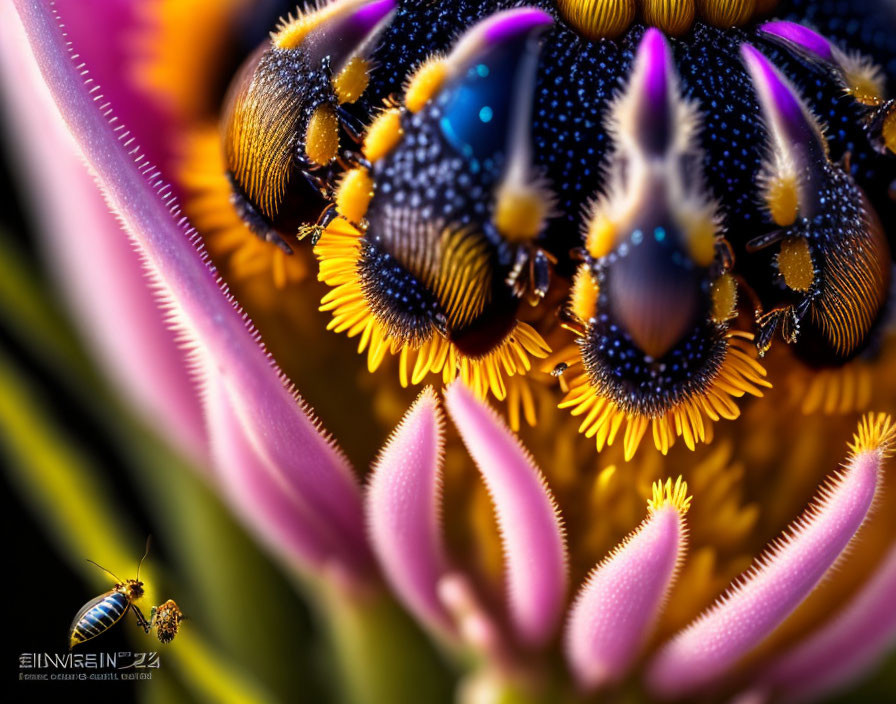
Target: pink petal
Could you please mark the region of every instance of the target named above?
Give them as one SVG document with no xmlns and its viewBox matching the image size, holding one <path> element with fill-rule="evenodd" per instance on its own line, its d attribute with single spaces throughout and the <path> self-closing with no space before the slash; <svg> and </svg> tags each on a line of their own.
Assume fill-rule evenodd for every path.
<svg viewBox="0 0 896 704">
<path fill-rule="evenodd" d="M 833 619 L 819 631 L 776 660 L 762 680 L 784 699 L 789 702 L 824 699 L 856 682 L 896 647 L 896 609 L 893 602 L 896 595 L 896 545 L 890 550 L 875 574 Z"/>
<path fill-rule="evenodd" d="M 648 638 L 672 585 L 686 550 L 687 534 L 683 508 L 670 502 L 653 509 L 643 523 L 603 561 L 596 566 L 582 587 L 570 611 L 565 639 L 567 661 L 580 688 L 586 692 L 617 682 L 626 674 Z M 683 484 L 682 499 L 687 488 Z"/>
<path fill-rule="evenodd" d="M 848 547 L 868 515 L 881 482 L 881 470 L 884 451 L 893 440 L 894 428 L 887 417 L 881 416 L 875 421 L 869 415 L 861 427 L 845 470 L 835 473 L 821 489 L 814 503 L 712 607 L 665 645 L 655 657 L 648 670 L 648 685 L 655 694 L 671 698 L 685 696 L 715 684 L 746 654 L 765 639 L 812 591 Z"/>
<path fill-rule="evenodd" d="M 345 547 L 343 552 L 357 555 L 358 569 L 365 569 L 369 557 L 364 534 L 360 487 L 349 466 L 266 353 L 255 330 L 225 288 L 200 249 L 197 235 L 183 216 L 158 172 L 148 164 L 127 132 L 114 132 L 107 119 L 108 108 L 98 93 L 84 86 L 82 74 L 71 60 L 55 17 L 47 5 L 38 0 L 15 0 L 43 75 L 63 116 L 103 188 L 106 197 L 144 257 L 149 273 L 179 333 L 197 350 L 201 375 L 223 385 L 236 423 L 248 443 L 267 466 L 306 503 L 315 516 Z"/>
<path fill-rule="evenodd" d="M 218 469 L 221 489 L 237 514 L 271 548 L 290 562 L 298 560 L 298 565 L 307 569 L 324 570 L 335 562 L 351 562 L 350 556 L 339 555 L 339 545 L 334 545 L 328 527 L 319 523 L 305 501 L 287 486 L 273 469 L 267 466 L 247 441 L 222 384 L 210 379 L 205 388 L 207 403 L 212 455 Z"/>
<path fill-rule="evenodd" d="M 21 26 L 11 6 L 4 4 L 0 11 L 0 71 L 6 104 L 16 108 L 6 111 L 20 160 L 17 172 L 34 196 L 31 208 L 37 220 L 44 253 L 64 291 L 65 299 L 101 367 L 149 424 L 158 429 L 198 465 L 207 463 L 207 445 L 201 408 L 185 365 L 185 352 L 179 348 L 144 277 L 139 257 L 87 172 L 71 136 L 60 118 L 50 95 L 36 68 Z"/>
<path fill-rule="evenodd" d="M 506 580 L 511 620 L 519 638 L 526 644 L 535 647 L 542 645 L 554 634 L 567 590 L 567 555 L 561 519 L 556 504 L 543 476 L 528 453 L 489 406 L 475 398 L 472 392 L 460 383 L 454 383 L 445 392 L 446 403 L 451 416 L 480 471 L 496 508 L 506 562 Z"/>
<path fill-rule="evenodd" d="M 453 626 L 438 597 L 438 582 L 447 570 L 441 527 L 441 467 L 443 455 L 443 417 L 433 390 L 427 386 L 406 414 L 375 462 L 366 493 L 366 512 L 369 536 L 376 556 L 389 583 L 408 609 L 422 622 L 439 631 L 450 632 Z"/>
</svg>

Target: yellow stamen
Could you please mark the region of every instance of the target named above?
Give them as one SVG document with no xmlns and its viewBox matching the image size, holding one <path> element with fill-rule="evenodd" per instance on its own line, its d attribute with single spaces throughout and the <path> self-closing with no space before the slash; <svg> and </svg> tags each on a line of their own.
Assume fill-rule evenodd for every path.
<svg viewBox="0 0 896 704">
<path fill-rule="evenodd" d="M 365 168 L 361 167 L 347 172 L 341 181 L 335 197 L 336 206 L 339 213 L 353 223 L 360 223 L 366 214 L 370 202 L 374 194 L 374 184 L 372 178 Z"/>
<path fill-rule="evenodd" d="M 339 104 L 353 103 L 361 96 L 366 89 L 369 82 L 369 73 L 370 65 L 368 61 L 359 56 L 353 56 L 338 75 L 332 79 L 333 87 Z"/>
<path fill-rule="evenodd" d="M 726 273 L 714 280 L 711 286 L 712 308 L 712 317 L 715 322 L 721 323 L 731 319 L 736 316 L 737 298 L 737 288 L 733 275 Z"/>
<path fill-rule="evenodd" d="M 333 108 L 329 104 L 324 104 L 315 109 L 307 125 L 305 136 L 305 151 L 308 158 L 317 165 L 324 166 L 330 163 L 337 154 L 339 142 L 339 120 Z"/>
<path fill-rule="evenodd" d="M 777 259 L 778 267 L 784 278 L 786 285 L 793 290 L 807 292 L 812 285 L 815 277 L 813 263 L 808 241 L 803 237 L 789 237 L 783 241 Z"/>
<path fill-rule="evenodd" d="M 448 73 L 448 69 L 442 57 L 434 56 L 429 59 L 417 69 L 408 82 L 405 94 L 405 104 L 408 110 L 413 113 L 419 112 L 432 97 L 438 92 Z"/>
<path fill-rule="evenodd" d="M 750 333 L 728 332 L 728 349 L 715 378 L 705 390 L 681 401 L 675 406 L 656 416 L 649 416 L 625 411 L 612 400 L 600 395 L 584 371 L 571 382 L 569 392 L 559 404 L 559 408 L 570 408 L 573 416 L 586 414 L 579 429 L 587 437 L 595 437 L 598 452 L 613 444 L 621 428 L 625 423 L 624 446 L 626 462 L 633 457 L 649 425 L 657 449 L 665 456 L 679 436 L 692 451 L 698 443 L 708 442 L 712 436 L 712 423 L 722 418 L 730 420 L 737 418 L 741 410 L 732 400 L 747 394 L 762 397 L 762 387 L 770 388 L 771 384 L 765 380 L 766 371 L 755 359 L 755 349 Z M 581 364 L 578 348 L 570 347 L 568 359 L 570 366 Z"/>
<path fill-rule="evenodd" d="M 884 458 L 892 456 L 896 442 L 896 425 L 888 413 L 867 413 L 862 419 L 858 429 L 848 447 L 852 456 L 868 452 L 880 452 Z"/>
<path fill-rule="evenodd" d="M 374 163 L 390 152 L 397 144 L 403 135 L 403 130 L 401 126 L 401 111 L 397 107 L 382 112 L 370 126 L 365 137 L 362 149 L 363 154 L 369 162 Z"/>
<path fill-rule="evenodd" d="M 652 498 L 648 500 L 648 510 L 651 515 L 664 506 L 671 506 L 683 515 L 688 511 L 693 497 L 687 495 L 688 485 L 679 475 L 673 484 L 672 479 L 668 477 L 665 483 L 660 480 L 653 483 L 652 488 Z"/>
<path fill-rule="evenodd" d="M 332 319 L 326 328 L 359 338 L 358 353 L 367 353 L 368 368 L 372 373 L 380 366 L 387 353 L 399 357 L 399 379 L 404 384 L 420 385 L 429 374 L 440 375 L 445 386 L 459 377 L 482 398 L 489 394 L 501 401 L 508 397 L 508 381 L 514 377 L 524 378 L 532 368 L 532 358 L 545 358 L 551 350 L 535 329 L 523 322 L 517 322 L 509 334 L 488 353 L 476 358 L 465 355 L 449 340 L 433 331 L 424 339 L 410 341 L 401 339 L 390 332 L 386 322 L 377 318 L 365 296 L 358 273 L 357 264 L 360 254 L 362 233 L 344 220 L 335 219 L 324 231 L 314 250 L 320 262 L 319 279 L 332 288 L 322 299 L 320 310 L 332 312 Z M 535 409 L 526 410 L 525 392 L 518 388 L 513 391 L 514 398 L 524 403 L 525 416 L 532 417 Z"/>
</svg>

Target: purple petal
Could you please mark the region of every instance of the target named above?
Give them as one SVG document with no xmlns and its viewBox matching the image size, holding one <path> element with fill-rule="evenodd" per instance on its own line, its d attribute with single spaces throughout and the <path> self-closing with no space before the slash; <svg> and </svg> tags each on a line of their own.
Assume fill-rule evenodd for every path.
<svg viewBox="0 0 896 704">
<path fill-rule="evenodd" d="M 419 620 L 439 631 L 451 632 L 452 624 L 438 597 L 438 583 L 446 572 L 445 550 L 441 533 L 441 466 L 443 454 L 443 417 L 433 390 L 427 386 L 406 414 L 375 462 L 366 493 L 366 511 L 368 531 L 375 554 L 390 585 L 406 606 Z"/>
<path fill-rule="evenodd" d="M 22 163 L 18 171 L 35 197 L 31 205 L 44 241 L 42 249 L 64 291 L 65 300 L 101 367 L 148 423 L 164 434 L 176 447 L 200 466 L 207 463 L 207 446 L 201 407 L 186 370 L 186 354 L 177 344 L 142 273 L 144 266 L 87 172 L 71 136 L 62 121 L 32 58 L 21 25 L 11 7 L 4 5 L 0 46 L 0 75 L 6 104 L 16 108 L 6 113 Z"/>
<path fill-rule="evenodd" d="M 787 150 L 795 148 L 823 154 L 820 132 L 814 120 L 804 107 L 797 91 L 773 64 L 755 48 L 746 43 L 741 46 L 741 52 L 744 63 L 752 79 L 754 89 L 758 97 L 771 133 L 778 143 L 778 149 Z"/>
<path fill-rule="evenodd" d="M 494 411 L 460 383 L 453 383 L 445 392 L 446 406 L 468 450 L 478 466 L 495 506 L 504 550 L 511 622 L 518 636 L 525 644 L 536 647 L 544 644 L 553 634 L 559 619 L 567 588 L 567 555 L 560 515 L 553 497 L 542 474 L 514 434 L 509 431 Z"/>
<path fill-rule="evenodd" d="M 662 500 L 652 507 L 648 518 L 603 561 L 596 566 L 581 589 L 571 609 L 565 639 L 567 661 L 580 688 L 587 692 L 618 681 L 625 676 L 647 639 L 666 599 L 686 550 L 687 534 L 684 517 L 689 499 L 685 499 L 687 488 L 679 479 L 673 490 L 670 480 L 665 487 L 669 501 Z M 659 496 L 663 496 L 662 483 Z"/>
<path fill-rule="evenodd" d="M 446 59 L 452 75 L 460 75 L 478 55 L 499 43 L 550 27 L 554 19 L 547 13 L 541 10 L 523 7 L 496 13 L 482 20 L 467 30 L 458 41 Z"/>
<path fill-rule="evenodd" d="M 861 426 L 845 469 L 835 474 L 820 491 L 814 503 L 711 608 L 664 646 L 653 660 L 648 671 L 648 685 L 655 694 L 673 698 L 686 696 L 716 683 L 746 654 L 765 639 L 812 591 L 848 547 L 870 511 L 881 483 L 882 460 L 896 433 L 888 417 L 881 416 L 874 420 L 869 415 Z"/>
<path fill-rule="evenodd" d="M 127 132 L 112 130 L 107 117 L 109 108 L 95 89 L 87 89 L 81 72 L 72 61 L 51 7 L 38 0 L 15 0 L 38 64 L 63 116 L 102 187 L 107 200 L 144 256 L 148 271 L 179 333 L 197 350 L 201 374 L 224 387 L 238 428 L 266 466 L 306 502 L 318 521 L 344 546 L 343 554 L 355 554 L 359 571 L 367 568 L 369 558 L 364 535 L 360 487 L 346 461 L 290 387 L 260 343 L 257 333 L 225 288 L 201 251 L 197 235 L 183 216 L 158 172 L 145 160 Z"/>
<path fill-rule="evenodd" d="M 631 99 L 631 116 L 634 121 L 633 133 L 639 143 L 647 152 L 660 154 L 664 153 L 674 132 L 674 102 L 677 98 L 674 87 L 673 61 L 670 50 L 662 33 L 654 27 L 646 31 L 637 51 L 630 84 L 627 91 Z"/>
<path fill-rule="evenodd" d="M 759 31 L 778 37 L 796 45 L 806 51 L 823 60 L 833 61 L 832 47 L 830 42 L 824 37 L 815 31 L 796 23 L 788 21 L 771 21 L 759 27 Z"/>
<path fill-rule="evenodd" d="M 547 28 L 553 24 L 553 18 L 547 12 L 534 8 L 523 7 L 494 14 L 484 21 L 481 26 L 482 32 L 486 41 L 491 44 L 497 44 L 514 37 L 520 36 L 538 28 Z"/>
</svg>

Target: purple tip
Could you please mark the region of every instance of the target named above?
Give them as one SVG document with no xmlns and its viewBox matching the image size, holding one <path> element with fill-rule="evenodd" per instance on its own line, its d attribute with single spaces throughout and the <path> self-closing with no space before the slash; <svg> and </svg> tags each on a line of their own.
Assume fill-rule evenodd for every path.
<svg viewBox="0 0 896 704">
<path fill-rule="evenodd" d="M 672 55 L 662 32 L 652 27 L 644 35 L 639 45 L 635 61 L 634 73 L 630 90 L 636 102 L 637 108 L 634 113 L 639 141 L 644 149 L 651 153 L 663 154 L 669 146 L 674 132 L 672 109 Z"/>
<path fill-rule="evenodd" d="M 668 77 L 671 60 L 669 49 L 661 32 L 655 28 L 651 28 L 644 35 L 638 49 L 637 61 L 644 69 L 644 91 L 650 104 L 650 109 L 665 111 L 669 101 L 669 82 Z"/>
<path fill-rule="evenodd" d="M 766 117 L 777 129 L 793 143 L 804 143 L 817 137 L 799 98 L 794 90 L 773 64 L 753 46 L 745 43 L 741 47 L 741 53 Z"/>
<path fill-rule="evenodd" d="M 394 10 L 397 4 L 396 0 L 373 0 L 360 8 L 355 12 L 352 18 L 358 29 L 362 34 L 366 34 L 374 30 L 380 22 Z"/>
<path fill-rule="evenodd" d="M 831 44 L 827 39 L 818 33 L 804 26 L 788 21 L 773 21 L 760 26 L 760 31 L 780 38 L 792 43 L 823 60 L 833 61 L 832 49 Z"/>
<path fill-rule="evenodd" d="M 527 33 L 537 28 L 546 28 L 553 24 L 553 19 L 548 13 L 534 8 L 524 7 L 517 9 L 499 13 L 486 20 L 486 25 L 484 29 L 484 36 L 488 44 L 498 43 Z"/>
</svg>

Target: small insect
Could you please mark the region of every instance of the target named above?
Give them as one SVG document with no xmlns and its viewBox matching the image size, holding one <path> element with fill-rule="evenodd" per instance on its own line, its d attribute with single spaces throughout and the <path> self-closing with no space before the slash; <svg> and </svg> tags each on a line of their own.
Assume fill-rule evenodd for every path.
<svg viewBox="0 0 896 704">
<path fill-rule="evenodd" d="M 607 167 L 607 189 L 593 203 L 584 234 L 585 241 L 564 324 L 580 336 L 566 363 L 581 369 L 560 405 L 583 417 L 580 431 L 596 439 L 598 449 L 613 443 L 618 432 L 623 431 L 625 458 L 629 460 L 650 428 L 655 446 L 664 454 L 680 435 L 690 449 L 711 437 L 711 421 L 738 416 L 738 409 L 731 397 L 761 393 L 764 372 L 749 355 L 749 335 L 730 330 L 728 321 L 736 315 L 736 292 L 730 250 L 722 236 L 718 206 L 707 196 L 700 166 L 703 157 L 696 143 L 698 108 L 680 95 L 670 49 L 659 30 L 650 29 L 640 43 L 628 87 L 615 99 L 606 125 L 616 144 Z"/>
<path fill-rule="evenodd" d="M 222 124 L 225 160 L 233 189 L 232 202 L 247 226 L 263 239 L 278 244 L 284 251 L 292 252 L 286 238 L 294 239 L 305 226 L 316 221 L 327 205 L 326 194 L 341 168 L 339 150 L 341 129 L 358 139 L 355 120 L 343 107 L 358 100 L 368 85 L 370 65 L 367 55 L 378 32 L 384 27 L 396 4 L 395 0 L 339 0 L 282 22 L 267 41 L 252 54 L 234 78 L 226 100 Z"/>
<path fill-rule="evenodd" d="M 765 56 L 749 44 L 742 45 L 742 56 L 765 116 L 768 136 L 767 155 L 759 180 L 760 190 L 769 217 L 778 228 L 751 240 L 746 249 L 761 256 L 777 245 L 771 264 L 777 275 L 765 293 L 772 302 L 768 310 L 757 310 L 758 346 L 761 354 L 769 348 L 775 331 L 780 327 L 783 337 L 802 357 L 821 362 L 843 362 L 861 351 L 883 310 L 890 284 L 890 251 L 880 222 L 865 195 L 843 167 L 831 161 L 825 136 L 794 87 Z"/>
<path fill-rule="evenodd" d="M 149 551 L 150 542 L 147 538 L 146 551 L 138 564 L 136 578 L 123 580 L 110 571 L 91 560 L 87 560 L 116 579 L 116 583 L 111 590 L 94 598 L 85 604 L 74 617 L 69 634 L 69 649 L 94 638 L 107 631 L 122 619 L 129 610 L 133 611 L 139 625 L 148 633 L 150 625 L 143 615 L 136 603 L 144 596 L 144 584 L 139 578 L 140 568 Z"/>
<path fill-rule="evenodd" d="M 152 607 L 150 618 L 150 627 L 155 629 L 158 638 L 161 643 L 166 644 L 170 643 L 178 633 L 181 621 L 186 618 L 178 606 L 173 600 L 169 599 L 159 606 Z"/>
<path fill-rule="evenodd" d="M 333 310 L 331 329 L 361 337 L 361 351 L 367 350 L 369 369 L 377 368 L 388 351 L 399 356 L 401 383 L 419 383 L 429 372 L 440 374 L 446 383 L 459 375 L 482 396 L 491 391 L 498 400 L 506 397 L 505 378 L 524 375 L 531 368 L 530 356 L 544 357 L 548 348 L 535 330 L 517 319 L 521 300 L 528 293 L 534 303 L 544 296 L 550 281 L 550 260 L 537 241 L 551 213 L 551 194 L 531 162 L 530 125 L 539 40 L 553 19 L 541 10 L 523 8 L 495 14 L 466 31 L 447 56 L 435 56 L 421 65 L 407 83 L 403 106 L 390 104 L 371 125 L 362 149 L 367 164 L 347 172 L 334 196 L 338 217 L 325 229 L 314 250 L 321 264 L 321 279 L 334 288 L 323 299 L 322 310 Z"/>
</svg>

